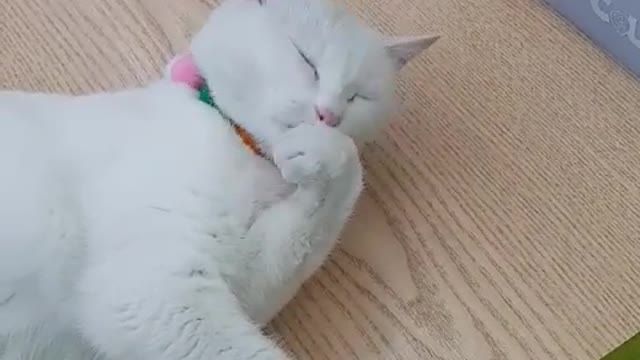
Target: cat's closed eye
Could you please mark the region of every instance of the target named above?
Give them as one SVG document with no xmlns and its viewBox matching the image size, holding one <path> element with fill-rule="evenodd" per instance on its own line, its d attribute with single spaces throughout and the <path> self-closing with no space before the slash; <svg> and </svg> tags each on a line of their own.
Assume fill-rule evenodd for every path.
<svg viewBox="0 0 640 360">
<path fill-rule="evenodd" d="M 316 66 L 310 59 L 298 46 L 294 44 L 294 46 L 298 52 L 301 57 L 309 67 L 313 70 L 314 78 L 316 81 L 319 80 L 319 74 Z"/>
<path fill-rule="evenodd" d="M 357 99 L 366 100 L 368 101 L 372 99 L 370 98 L 362 95 L 358 93 L 354 93 L 350 98 L 349 97 L 347 101 L 348 103 L 352 103 Z"/>
</svg>

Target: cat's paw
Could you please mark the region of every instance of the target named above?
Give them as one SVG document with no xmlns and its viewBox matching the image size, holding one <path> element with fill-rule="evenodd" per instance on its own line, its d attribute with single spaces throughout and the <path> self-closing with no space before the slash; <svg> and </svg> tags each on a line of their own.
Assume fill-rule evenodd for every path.
<svg viewBox="0 0 640 360">
<path fill-rule="evenodd" d="M 350 166 L 354 166 L 354 161 L 359 161 L 357 149 L 352 139 L 336 129 L 319 123 L 314 125 L 308 124 L 302 124 L 285 132 L 283 136 L 274 147 L 273 158 L 283 177 L 288 182 L 294 184 L 306 184 L 321 181 L 326 181 L 339 177 Z"/>
</svg>

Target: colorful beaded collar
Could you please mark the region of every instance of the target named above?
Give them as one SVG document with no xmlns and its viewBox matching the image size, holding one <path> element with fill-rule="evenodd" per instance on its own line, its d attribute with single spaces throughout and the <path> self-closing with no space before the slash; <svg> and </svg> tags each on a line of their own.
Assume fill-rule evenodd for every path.
<svg viewBox="0 0 640 360">
<path fill-rule="evenodd" d="M 223 118 L 231 124 L 235 131 L 247 148 L 255 154 L 263 157 L 263 155 L 258 144 L 255 140 L 252 135 L 239 125 L 218 106 L 213 97 L 206 81 L 201 75 L 191 55 L 189 54 L 184 54 L 176 57 L 168 66 L 168 73 L 171 80 L 180 83 L 182 83 L 197 91 L 199 100 L 215 109 Z"/>
</svg>

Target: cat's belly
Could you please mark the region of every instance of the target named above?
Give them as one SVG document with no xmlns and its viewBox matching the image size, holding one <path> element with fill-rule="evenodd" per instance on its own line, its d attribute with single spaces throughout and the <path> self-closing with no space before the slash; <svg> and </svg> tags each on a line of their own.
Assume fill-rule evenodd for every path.
<svg viewBox="0 0 640 360">
<path fill-rule="evenodd" d="M 12 194 L 14 200 L 0 203 L 0 216 L 1 220 L 0 233 L 0 333 L 13 333 L 21 329 L 41 324 L 54 313 L 59 312 L 64 301 L 70 297 L 74 277 L 81 271 L 81 263 L 84 256 L 80 227 L 74 219 L 75 214 L 69 210 L 69 206 L 56 201 L 58 197 L 55 186 L 36 184 L 40 186 L 14 186 Z M 27 179 L 22 185 L 30 183 Z"/>
<path fill-rule="evenodd" d="M 71 227 L 58 228 L 59 224 L 54 227 L 46 226 L 50 233 L 40 238 L 14 238 L 10 244 L 12 247 L 11 251 L 15 257 L 6 262 L 4 268 L 10 268 L 11 272 L 4 272 L 0 284 L 0 334 L 15 333 L 25 329 L 40 326 L 44 323 L 50 323 L 55 319 L 63 318 L 67 308 L 71 308 L 71 301 L 76 278 L 83 270 L 83 261 L 84 257 L 81 252 L 84 247 L 77 243 L 83 241 Z"/>
<path fill-rule="evenodd" d="M 2 172 L 0 179 L 0 333 L 12 332 L 42 322 L 57 300 L 67 296 L 64 276 L 76 270 L 71 268 L 79 257 L 71 252 L 84 248 L 71 243 L 79 240 L 70 204 L 65 198 L 60 173 L 56 168 L 56 152 L 52 150 L 52 140 L 45 135 L 40 119 L 35 114 L 37 107 L 25 105 L 29 97 L 18 94 L 1 94 L 0 99 L 0 168 Z"/>
</svg>

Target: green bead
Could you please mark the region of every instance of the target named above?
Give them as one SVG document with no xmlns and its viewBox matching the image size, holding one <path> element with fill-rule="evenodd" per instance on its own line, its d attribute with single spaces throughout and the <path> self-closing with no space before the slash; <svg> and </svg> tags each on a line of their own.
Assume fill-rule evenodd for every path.
<svg viewBox="0 0 640 360">
<path fill-rule="evenodd" d="M 205 103 L 213 108 L 226 120 L 233 123 L 233 120 L 224 112 L 219 107 L 216 103 L 207 84 L 205 83 L 198 89 L 199 93 L 199 100 Z"/>
<path fill-rule="evenodd" d="M 205 84 L 200 87 L 199 92 L 199 100 L 205 103 L 214 107 L 215 107 L 215 105 L 211 96 L 208 86 Z"/>
</svg>

